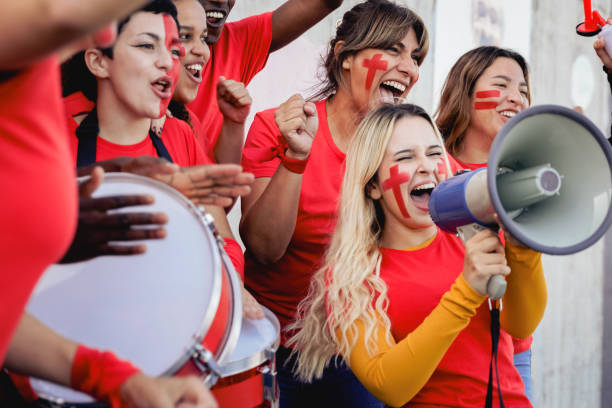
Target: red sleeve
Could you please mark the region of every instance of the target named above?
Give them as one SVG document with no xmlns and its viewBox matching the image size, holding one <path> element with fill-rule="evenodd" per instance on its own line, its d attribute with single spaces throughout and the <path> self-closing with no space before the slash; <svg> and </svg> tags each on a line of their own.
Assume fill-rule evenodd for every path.
<svg viewBox="0 0 612 408">
<path fill-rule="evenodd" d="M 225 244 L 226 244 L 224 248 L 234 267 L 236 271 L 240 276 L 244 282 L 244 262 L 245 264 L 244 255 L 241 247 L 237 241 L 231 238 L 224 238 Z"/>
<path fill-rule="evenodd" d="M 77 350 L 73 362 L 71 374 L 71 386 L 75 389 L 86 393 L 98 400 L 108 402 L 112 408 L 118 408 L 123 406 L 120 393 L 120 388 L 130 377 L 139 372 L 138 369 L 128 362 L 120 360 L 111 352 L 103 352 L 80 345 Z"/>
<path fill-rule="evenodd" d="M 267 61 L 272 39 L 272 12 L 267 12 L 262 14 L 249 17 L 227 25 L 230 47 L 235 52 L 241 54 L 240 62 L 241 66 L 241 79 L 246 85 L 258 72 L 262 70 Z"/>
<path fill-rule="evenodd" d="M 281 134 L 274 120 L 274 113 L 275 109 L 270 109 L 256 114 L 249 130 L 243 150 L 243 154 L 242 165 L 245 171 L 253 173 L 256 178 L 263 177 L 272 177 L 280 163 L 280 159 L 277 156 L 270 160 L 264 161 L 257 158 L 264 152 L 269 151 L 278 145 L 278 136 Z"/>
</svg>

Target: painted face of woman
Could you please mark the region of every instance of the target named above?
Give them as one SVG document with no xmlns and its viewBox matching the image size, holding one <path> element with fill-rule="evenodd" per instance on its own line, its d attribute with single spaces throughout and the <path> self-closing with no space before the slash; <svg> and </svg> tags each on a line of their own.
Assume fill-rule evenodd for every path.
<svg viewBox="0 0 612 408">
<path fill-rule="evenodd" d="M 180 73 L 180 58 L 182 54 L 176 23 L 170 15 L 139 12 L 131 16 L 130 20 L 126 23 L 113 48 L 113 58 L 108 58 L 108 77 L 117 99 L 136 117 L 158 118 L 166 112 Z"/>
<path fill-rule="evenodd" d="M 382 162 L 377 173 L 378 182 L 369 195 L 374 199 L 379 199 L 387 222 L 398 222 L 410 228 L 417 229 L 430 227 L 433 223 L 429 215 L 428 201 L 432 190 L 441 181 L 445 178 L 443 155 L 443 147 L 440 143 L 430 123 L 422 117 L 406 117 L 397 121 Z"/>
</svg>

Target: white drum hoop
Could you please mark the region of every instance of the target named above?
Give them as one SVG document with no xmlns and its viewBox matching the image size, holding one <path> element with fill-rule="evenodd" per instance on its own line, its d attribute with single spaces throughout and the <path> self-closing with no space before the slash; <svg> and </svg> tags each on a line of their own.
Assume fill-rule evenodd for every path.
<svg viewBox="0 0 612 408">
<path fill-rule="evenodd" d="M 192 359 L 200 369 L 204 367 L 209 371 L 204 380 L 208 384 L 212 384 L 220 374 L 218 366 L 225 365 L 237 344 L 240 332 L 242 316 L 241 287 L 240 280 L 223 248 L 223 241 L 216 232 L 211 215 L 203 213 L 203 208 L 197 208 L 181 193 L 165 184 L 149 178 L 126 173 L 106 173 L 102 184 L 98 190 L 94 193 L 94 197 L 130 194 L 150 194 L 156 198 L 156 203 L 147 206 L 129 207 L 129 211 L 166 212 L 164 208 L 158 206 L 157 199 L 162 196 L 184 208 L 185 212 L 204 233 L 209 246 L 213 271 L 213 280 L 209 291 L 210 295 L 199 326 L 195 328 L 190 341 L 193 347 L 187 347 L 166 370 L 154 373 L 144 372 L 149 375 L 172 376 Z M 223 274 L 221 264 L 225 266 L 233 300 L 228 316 L 230 328 L 226 331 L 220 347 L 214 354 L 200 346 L 216 315 L 221 295 Z M 31 377 L 32 385 L 42 399 L 48 400 L 49 406 L 76 407 L 91 407 L 100 406 L 100 402 L 94 402 L 90 397 L 71 389 Z M 48 270 L 35 289 L 27 311 L 39 318 L 45 307 L 41 304 L 37 306 L 37 300 L 41 294 L 68 279 L 60 273 L 50 277 Z M 82 341 L 77 334 L 58 328 L 58 332 L 77 341 Z M 80 268 L 84 263 L 73 264 L 74 271 L 66 272 L 70 277 L 78 275 Z M 127 186 L 128 190 L 105 192 L 112 183 L 122 188 Z M 84 264 L 101 259 L 119 258 L 123 261 L 129 260 L 132 256 L 115 257 L 97 258 Z M 169 234 L 171 233 L 172 217 L 169 216 L 169 221 L 166 226 Z M 45 318 L 40 319 L 53 328 L 57 326 L 57 322 L 47 322 Z M 146 241 L 150 251 L 158 242 Z M 142 363 L 138 361 L 131 362 L 142 367 Z M 75 397 L 74 403 L 66 401 Z M 104 343 L 96 346 L 104 348 Z M 62 394 L 68 397 L 57 397 Z M 121 356 L 131 359 L 131 356 Z"/>
</svg>

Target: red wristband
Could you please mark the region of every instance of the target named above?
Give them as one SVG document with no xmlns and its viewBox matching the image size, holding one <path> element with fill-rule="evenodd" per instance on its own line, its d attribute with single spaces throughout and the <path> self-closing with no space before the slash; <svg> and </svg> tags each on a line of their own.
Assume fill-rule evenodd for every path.
<svg viewBox="0 0 612 408">
<path fill-rule="evenodd" d="M 285 153 L 287 145 L 285 145 L 283 150 L 279 153 L 279 157 L 283 166 L 291 172 L 299 174 L 303 174 L 307 165 L 309 157 L 301 160 L 299 159 L 295 159 L 287 157 Z"/>
<path fill-rule="evenodd" d="M 110 404 L 112 408 L 118 408 L 122 406 L 120 392 L 120 388 L 127 379 L 140 371 L 130 363 L 119 359 L 112 353 L 107 351 L 103 352 L 80 345 L 77 350 L 73 362 L 71 374 L 71 386 L 75 389 L 86 393 L 98 400 L 106 402 Z"/>
</svg>

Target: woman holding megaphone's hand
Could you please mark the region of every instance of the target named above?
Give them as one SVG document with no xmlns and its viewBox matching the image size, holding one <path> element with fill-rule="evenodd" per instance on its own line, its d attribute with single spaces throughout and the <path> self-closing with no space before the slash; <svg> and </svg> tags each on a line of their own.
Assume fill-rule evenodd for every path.
<svg viewBox="0 0 612 408">
<path fill-rule="evenodd" d="M 297 374 L 301 380 L 310 381 L 321 376 L 324 367 L 338 355 L 348 362 L 356 377 L 378 398 L 390 406 L 416 406 L 481 407 L 485 404 L 491 355 L 491 321 L 485 288 L 492 275 L 503 275 L 509 280 L 501 316 L 501 330 L 497 360 L 498 369 L 492 383 L 492 401 L 497 401 L 500 393 L 508 407 L 531 407 L 518 373 L 513 366 L 513 349 L 510 334 L 526 338 L 535 330 L 544 312 L 546 289 L 539 253 L 507 242 L 505 249 L 496 233 L 490 230 L 480 231 L 464 244 L 454 235 L 438 229 L 429 215 L 428 202 L 431 191 L 447 177 L 449 165 L 442 141 L 431 118 L 419 107 L 412 105 L 386 105 L 367 115 L 356 131 L 346 156 L 346 171 L 340 196 L 337 224 L 323 264 L 313 277 L 308 295 L 299 308 L 299 319 L 291 328 L 298 332 L 289 342 L 298 352 Z M 533 302 L 524 302 L 523 298 L 537 299 Z"/>
<path fill-rule="evenodd" d="M 612 48 L 612 17 L 607 20 L 608 25 L 605 27 L 608 27 L 606 34 L 601 36 L 594 42 L 593 46 L 596 53 L 602 62 L 604 66 L 603 68 L 607 75 L 608 82 L 610 83 L 611 91 L 612 93 L 612 56 L 609 52 Z M 611 130 L 610 136 L 612 139 L 612 128 Z"/>
</svg>

